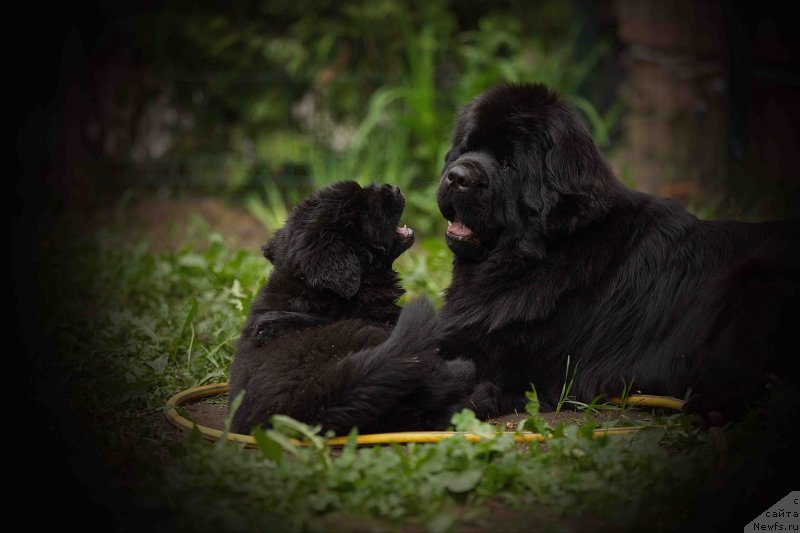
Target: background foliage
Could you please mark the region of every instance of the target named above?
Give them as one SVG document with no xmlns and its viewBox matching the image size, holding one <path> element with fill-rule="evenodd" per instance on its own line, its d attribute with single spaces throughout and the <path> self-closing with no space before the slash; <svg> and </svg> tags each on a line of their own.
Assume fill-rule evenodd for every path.
<svg viewBox="0 0 800 533">
<path fill-rule="evenodd" d="M 158 12 L 141 16 L 129 29 L 142 55 L 145 90 L 130 95 L 134 101 L 110 107 L 109 115 L 119 115 L 126 106 L 146 107 L 161 101 L 161 112 L 140 115 L 131 149 L 105 158 L 113 163 L 95 169 L 107 178 L 122 173 L 112 184 L 175 186 L 182 190 L 222 192 L 234 197 L 245 197 L 251 210 L 271 226 L 282 220 L 281 205 L 291 205 L 310 189 L 343 179 L 397 183 L 405 191 L 418 229 L 429 230 L 437 213 L 432 196 L 457 109 L 489 86 L 502 82 L 541 82 L 560 92 L 582 112 L 599 143 L 608 149 L 621 107 L 598 110 L 581 92 L 605 55 L 611 43 L 597 42 L 578 53 L 588 15 L 571 2 L 540 1 L 533 10 L 524 2 L 509 0 L 486 7 L 476 2 L 378 0 L 349 0 L 342 2 L 239 2 L 231 6 L 209 2 L 192 7 L 171 2 Z"/>
</svg>

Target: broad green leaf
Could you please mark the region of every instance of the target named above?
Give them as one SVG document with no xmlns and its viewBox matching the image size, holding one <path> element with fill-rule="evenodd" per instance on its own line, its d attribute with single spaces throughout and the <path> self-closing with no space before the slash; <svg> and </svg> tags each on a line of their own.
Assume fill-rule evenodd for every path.
<svg viewBox="0 0 800 533">
<path fill-rule="evenodd" d="M 453 474 L 445 482 L 445 487 L 452 492 L 459 493 L 468 492 L 477 486 L 483 475 L 483 471 L 478 469 L 465 470 L 466 471 Z"/>
<path fill-rule="evenodd" d="M 283 458 L 283 447 L 271 437 L 265 433 L 261 427 L 257 427 L 253 429 L 252 434 L 256 441 L 259 450 L 266 459 L 279 464 Z"/>
</svg>

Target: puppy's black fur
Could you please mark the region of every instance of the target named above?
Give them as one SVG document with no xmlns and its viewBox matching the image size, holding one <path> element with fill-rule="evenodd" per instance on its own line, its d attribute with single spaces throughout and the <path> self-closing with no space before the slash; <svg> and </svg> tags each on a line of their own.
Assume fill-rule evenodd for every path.
<svg viewBox="0 0 800 533">
<path fill-rule="evenodd" d="M 343 435 L 356 425 L 362 432 L 446 428 L 452 413 L 465 404 L 474 380 L 474 364 L 465 360 L 443 361 L 436 352 L 437 323 L 430 303 L 420 298 L 402 310 L 394 303 L 403 294 L 397 274 L 392 270 L 392 262 L 413 243 L 414 235 L 410 229 L 396 227 L 406 201 L 397 187 L 375 185 L 364 188 L 353 182 L 342 182 L 321 190 L 297 206 L 262 251 L 274 266 L 269 281 L 253 302 L 230 370 L 230 398 L 245 390 L 244 400 L 234 416 L 232 430 L 246 434 L 256 425 L 266 426 L 273 414 L 283 414 Z"/>
<path fill-rule="evenodd" d="M 503 85 L 485 92 L 461 110 L 436 196 L 441 211 L 450 222 L 445 239 L 455 255 L 452 280 L 441 315 L 444 328 L 442 355 L 468 357 L 477 364 L 478 378 L 494 382 L 497 402 L 486 415 L 509 411 L 524 404 L 524 392 L 534 385 L 544 408 L 554 408 L 564 383 L 568 356 L 577 369 L 572 394 L 584 403 L 599 394 L 618 395 L 626 382 L 645 393 L 684 396 L 690 386 L 695 394 L 686 407 L 687 411 L 731 410 L 739 397 L 756 388 L 768 370 L 786 378 L 792 376 L 788 359 L 796 352 L 800 235 L 796 222 L 741 223 L 700 221 L 675 202 L 625 188 L 613 175 L 582 122 L 556 95 L 539 85 Z"/>
</svg>

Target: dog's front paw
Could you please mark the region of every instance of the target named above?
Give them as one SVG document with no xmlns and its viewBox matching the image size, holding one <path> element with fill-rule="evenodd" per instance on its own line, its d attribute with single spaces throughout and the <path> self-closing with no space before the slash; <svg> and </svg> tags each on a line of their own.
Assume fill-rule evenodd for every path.
<svg viewBox="0 0 800 533">
<path fill-rule="evenodd" d="M 269 311 L 264 313 L 255 320 L 252 328 L 252 332 L 258 343 L 263 344 L 277 336 L 284 330 L 300 328 L 325 324 L 332 320 L 328 317 L 306 313 L 287 311 Z"/>
<path fill-rule="evenodd" d="M 264 344 L 276 336 L 285 327 L 281 320 L 275 316 L 275 312 L 269 312 L 259 317 L 251 327 L 252 335 L 259 344 Z"/>
<path fill-rule="evenodd" d="M 501 414 L 500 403 L 502 392 L 498 386 L 489 381 L 482 381 L 477 383 L 469 396 L 468 402 L 471 409 L 475 412 L 477 417 L 482 420 Z"/>
<path fill-rule="evenodd" d="M 255 328 L 255 336 L 258 343 L 263 345 L 276 335 L 280 328 L 277 328 L 270 324 L 264 324 Z"/>
</svg>

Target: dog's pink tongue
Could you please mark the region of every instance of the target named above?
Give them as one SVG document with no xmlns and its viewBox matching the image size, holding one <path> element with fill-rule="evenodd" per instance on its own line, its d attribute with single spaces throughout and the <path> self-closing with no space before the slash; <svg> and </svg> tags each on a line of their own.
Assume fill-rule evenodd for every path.
<svg viewBox="0 0 800 533">
<path fill-rule="evenodd" d="M 455 221 L 448 224 L 447 232 L 452 235 L 459 237 L 468 237 L 473 234 L 472 230 L 466 226 L 460 221 Z"/>
</svg>

